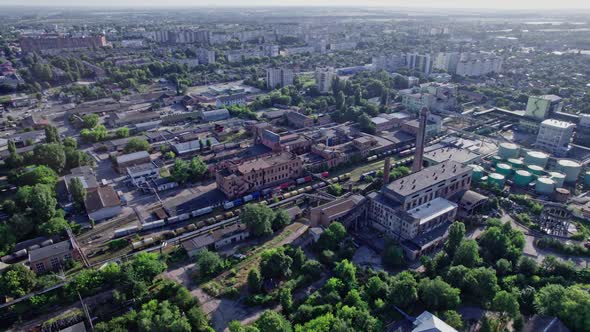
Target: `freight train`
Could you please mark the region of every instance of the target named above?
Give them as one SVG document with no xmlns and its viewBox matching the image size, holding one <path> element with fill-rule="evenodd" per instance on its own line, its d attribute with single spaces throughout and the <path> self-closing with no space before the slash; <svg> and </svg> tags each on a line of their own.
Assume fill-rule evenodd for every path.
<svg viewBox="0 0 590 332">
<path fill-rule="evenodd" d="M 223 204 L 223 208 L 226 210 L 234 209 L 224 213 L 193 224 L 171 231 L 176 236 L 185 232 L 198 229 L 206 225 L 211 225 L 239 215 L 241 211 L 235 208 L 239 207 L 249 202 L 261 199 L 260 203 L 267 205 L 273 203 L 274 198 L 262 199 L 262 198 L 273 194 L 274 189 L 266 189 L 254 192 L 232 201 L 228 201 Z M 190 219 L 206 215 L 213 212 L 215 206 L 209 206 L 189 212 L 155 221 L 145 223 L 140 226 L 133 226 L 117 229 L 114 232 L 113 238 L 118 238 L 144 231 L 156 229 Z M 277 195 L 276 198 L 280 200 L 286 199 L 307 192 L 324 187 L 329 183 L 335 183 L 340 181 L 344 181 L 350 178 L 350 172 L 327 180 L 295 190 L 282 194 Z M 314 178 L 311 176 L 306 176 L 286 183 L 279 186 L 280 190 L 284 190 L 293 187 L 295 184 L 300 185 L 311 182 Z M 330 173 L 324 172 L 320 176 L 326 178 Z"/>
</svg>

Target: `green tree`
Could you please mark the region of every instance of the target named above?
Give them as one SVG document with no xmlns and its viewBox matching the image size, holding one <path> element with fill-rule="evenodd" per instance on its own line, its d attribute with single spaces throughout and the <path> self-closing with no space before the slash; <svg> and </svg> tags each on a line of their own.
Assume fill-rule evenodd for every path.
<svg viewBox="0 0 590 332">
<path fill-rule="evenodd" d="M 65 148 L 71 148 L 76 149 L 77 147 L 77 142 L 75 138 L 71 137 L 65 137 L 62 142 Z"/>
<path fill-rule="evenodd" d="M 449 234 L 447 239 L 445 243 L 445 250 L 450 257 L 454 256 L 455 252 L 463 240 L 465 235 L 465 226 L 462 222 L 456 221 L 451 224 L 449 228 Z"/>
<path fill-rule="evenodd" d="M 29 198 L 29 207 L 34 211 L 33 216 L 36 220 L 43 222 L 48 220 L 53 217 L 56 213 L 56 209 L 57 201 L 55 198 L 55 192 L 52 187 L 43 184 L 39 184 L 32 187 Z"/>
<path fill-rule="evenodd" d="M 479 300 L 483 304 L 491 302 L 499 288 L 497 284 L 497 278 L 495 270 L 491 268 L 479 267 L 481 268 L 472 269 L 467 272 L 463 281 L 463 289 L 473 296 L 473 298 Z"/>
<path fill-rule="evenodd" d="M 279 292 L 279 301 L 282 307 L 283 313 L 288 314 L 290 313 L 293 308 L 293 303 L 292 292 L 291 287 L 284 285 L 280 287 Z"/>
<path fill-rule="evenodd" d="M 142 310 L 138 313 L 137 322 L 140 331 L 164 331 L 187 332 L 191 332 L 191 326 L 187 317 L 180 312 L 179 308 L 173 305 L 169 301 L 165 301 L 158 303 L 156 300 L 152 300 L 142 306 Z"/>
<path fill-rule="evenodd" d="M 82 119 L 83 125 L 84 128 L 89 129 L 95 128 L 98 125 L 99 121 L 99 116 L 96 114 L 86 114 L 88 115 L 84 115 Z"/>
<path fill-rule="evenodd" d="M 452 327 L 458 330 L 462 330 L 463 328 L 463 323 L 461 315 L 457 312 L 453 310 L 448 310 L 444 312 L 442 317 L 445 322 Z"/>
<path fill-rule="evenodd" d="M 275 213 L 272 222 L 272 229 L 275 231 L 280 229 L 286 226 L 291 222 L 291 218 L 287 211 L 283 209 L 278 209 Z"/>
<path fill-rule="evenodd" d="M 221 258 L 217 253 L 206 250 L 208 249 L 204 249 L 200 251 L 195 255 L 195 260 L 197 265 L 199 269 L 199 273 L 203 276 L 210 277 L 215 275 L 220 272 L 223 267 L 223 262 Z"/>
<path fill-rule="evenodd" d="M 249 271 L 249 272 L 247 280 L 248 286 L 248 288 L 250 292 L 255 294 L 260 292 L 262 287 L 262 279 L 259 271 L 255 268 L 254 268 Z"/>
<path fill-rule="evenodd" d="M 479 250 L 477 242 L 474 240 L 463 240 L 458 247 L 455 252 L 453 260 L 453 265 L 462 265 L 468 267 L 474 267 L 482 263 L 482 261 L 479 255 Z"/>
<path fill-rule="evenodd" d="M 418 284 L 415 278 L 411 273 L 407 271 L 403 271 L 392 278 L 389 286 L 390 290 L 389 297 L 389 302 L 394 305 L 398 306 L 402 308 L 407 308 L 418 300 Z"/>
<path fill-rule="evenodd" d="M 381 299 L 385 299 L 389 291 L 389 285 L 378 276 L 373 276 L 367 281 L 365 291 L 371 300 Z"/>
<path fill-rule="evenodd" d="M 356 278 L 356 267 L 351 262 L 345 259 L 336 264 L 334 271 L 335 276 L 340 279 L 343 280 L 348 289 L 352 289 L 356 287 L 357 283 Z"/>
<path fill-rule="evenodd" d="M 363 132 L 369 134 L 375 134 L 376 130 L 376 126 L 375 125 L 367 114 L 363 113 L 358 118 L 359 129 Z"/>
<path fill-rule="evenodd" d="M 521 273 L 526 276 L 531 276 L 535 275 L 538 271 L 538 266 L 536 262 L 532 259 L 528 257 L 521 257 L 518 263 L 518 272 Z"/>
<path fill-rule="evenodd" d="M 70 223 L 61 215 L 56 215 L 44 223 L 39 226 L 39 230 L 44 234 L 50 236 L 57 236 L 65 234 L 67 229 L 70 227 Z"/>
<path fill-rule="evenodd" d="M 124 149 L 124 153 L 131 153 L 141 151 L 147 151 L 150 149 L 150 145 L 148 141 L 144 139 L 134 137 L 134 138 L 129 139 Z"/>
<path fill-rule="evenodd" d="M 292 273 L 291 267 L 293 262 L 292 258 L 285 254 L 284 248 L 268 249 L 262 253 L 262 257 L 260 263 L 260 269 L 261 275 L 263 279 L 278 279 L 289 278 Z"/>
<path fill-rule="evenodd" d="M 187 162 L 181 159 L 176 159 L 173 166 L 172 167 L 170 172 L 173 179 L 177 182 L 181 184 L 186 182 L 189 179 L 190 175 L 189 170 L 189 166 Z"/>
<path fill-rule="evenodd" d="M 66 163 L 66 157 L 64 148 L 61 144 L 53 143 L 48 144 L 38 145 L 34 147 L 33 154 L 37 164 L 45 165 L 51 168 L 59 174 L 64 168 Z"/>
<path fill-rule="evenodd" d="M 120 138 L 124 138 L 129 136 L 129 128 L 125 127 L 119 127 L 115 132 L 116 137 Z"/>
<path fill-rule="evenodd" d="M 503 290 L 497 293 L 494 297 L 492 302 L 492 306 L 493 310 L 501 312 L 503 317 L 516 318 L 520 313 L 520 309 L 517 297 L 513 294 Z"/>
<path fill-rule="evenodd" d="M 58 131 L 56 127 L 50 125 L 46 125 L 44 130 L 45 132 L 46 139 L 46 143 L 60 143 L 60 140 Z"/>
<path fill-rule="evenodd" d="M 332 183 L 329 187 L 328 185 L 328 193 L 335 196 L 341 196 L 343 192 L 343 189 L 341 185 L 337 183 L 333 184 Z"/>
<path fill-rule="evenodd" d="M 10 226 L 9 230 L 11 230 L 15 236 L 16 234 L 20 238 L 24 237 L 33 231 L 35 227 L 35 224 L 32 219 L 28 214 L 24 213 L 16 213 L 9 219 L 8 224 Z"/>
<path fill-rule="evenodd" d="M 205 175 L 207 172 L 207 165 L 203 162 L 201 158 L 197 156 L 192 159 L 189 164 L 189 171 L 190 177 L 192 181 L 196 181 L 202 179 Z"/>
<path fill-rule="evenodd" d="M 262 314 L 258 320 L 253 324 L 262 332 L 291 332 L 292 328 L 291 324 L 285 317 L 278 313 L 274 311 L 270 310 L 265 310 Z"/>
<path fill-rule="evenodd" d="M 274 218 L 274 212 L 270 208 L 265 205 L 259 204 L 253 204 L 251 203 L 244 206 L 241 216 L 241 220 L 246 224 L 250 231 L 254 236 L 267 236 L 272 234 L 272 221 Z"/>
<path fill-rule="evenodd" d="M 421 280 L 419 284 L 419 292 L 421 301 L 425 304 L 428 309 L 435 310 L 454 309 L 460 304 L 460 290 L 452 287 L 439 277 L 432 279 L 425 278 Z"/>
<path fill-rule="evenodd" d="M 24 169 L 16 174 L 16 178 L 12 182 L 19 186 L 33 186 L 37 184 L 44 184 L 48 185 L 52 187 L 57 183 L 58 177 L 56 173 L 50 168 L 44 165 L 40 165 L 38 166 L 31 166 Z"/>
<path fill-rule="evenodd" d="M 15 244 L 17 239 L 16 238 L 14 230 L 7 224 L 0 224 L 0 255 L 6 255 L 9 251 Z"/>
<path fill-rule="evenodd" d="M 334 250 L 338 249 L 341 243 L 345 238 L 347 233 L 345 227 L 340 223 L 336 221 L 331 223 L 328 227 L 321 235 L 318 241 L 319 245 L 323 248 Z"/>
<path fill-rule="evenodd" d="M 501 226 L 494 226 L 490 227 L 483 232 L 479 240 L 482 256 L 489 262 L 495 262 L 501 258 L 505 258 L 514 263 L 517 262 L 521 255 L 525 244 L 524 235 L 518 230 L 511 229 L 510 223 L 506 223 Z"/>
<path fill-rule="evenodd" d="M 86 152 L 78 150 L 75 148 L 69 147 L 65 147 L 66 163 L 66 169 L 71 169 L 76 167 L 85 166 L 92 166 L 94 163 L 90 156 Z"/>
<path fill-rule="evenodd" d="M 495 265 L 496 265 L 496 272 L 497 272 L 499 276 L 504 276 L 508 274 L 512 271 L 512 264 L 509 260 L 502 258 L 497 261 Z"/>
<path fill-rule="evenodd" d="M 78 208 L 79 208 L 83 207 L 85 202 L 86 196 L 87 193 L 81 180 L 77 177 L 72 177 L 69 182 L 69 190 L 72 196 L 72 198 Z"/>
<path fill-rule="evenodd" d="M 208 319 L 206 314 L 198 306 L 194 306 L 186 313 L 186 317 L 193 331 L 201 332 L 205 332 L 212 331 L 211 327 L 209 325 Z"/>
<path fill-rule="evenodd" d="M 0 289 L 3 295 L 4 294 L 15 297 L 21 297 L 32 291 L 36 284 L 36 274 L 22 264 L 12 264 L 0 276 Z"/>
</svg>

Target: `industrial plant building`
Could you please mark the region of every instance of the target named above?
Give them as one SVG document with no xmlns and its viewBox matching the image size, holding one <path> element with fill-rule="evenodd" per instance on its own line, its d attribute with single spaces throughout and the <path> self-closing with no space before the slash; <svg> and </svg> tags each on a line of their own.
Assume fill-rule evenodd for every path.
<svg viewBox="0 0 590 332">
<path fill-rule="evenodd" d="M 238 162 L 230 161 L 226 162 L 216 174 L 216 181 L 218 188 L 229 198 L 239 197 L 246 194 L 266 187 L 300 177 L 303 170 L 303 163 L 301 159 L 291 152 L 279 152 L 281 153 L 268 155 L 245 161 Z"/>
<path fill-rule="evenodd" d="M 374 227 L 384 232 L 389 236 L 401 242 L 408 258 L 415 259 L 423 254 L 433 252 L 444 242 L 448 226 L 456 217 L 458 205 L 450 200 L 470 188 L 472 168 L 454 161 L 447 161 L 424 169 L 403 178 L 396 180 L 382 188 L 380 192 L 369 194 L 369 201 L 368 216 Z"/>
</svg>

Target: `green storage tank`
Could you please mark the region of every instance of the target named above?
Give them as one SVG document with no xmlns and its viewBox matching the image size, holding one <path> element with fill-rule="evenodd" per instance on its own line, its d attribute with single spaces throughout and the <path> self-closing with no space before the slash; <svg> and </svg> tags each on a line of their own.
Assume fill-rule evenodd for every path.
<svg viewBox="0 0 590 332">
<path fill-rule="evenodd" d="M 566 159 L 558 160 L 556 169 L 560 172 L 564 173 L 566 177 L 565 178 L 565 182 L 576 182 L 581 172 L 582 168 L 581 164 L 575 161 Z"/>
<path fill-rule="evenodd" d="M 587 171 L 584 176 L 584 181 L 586 185 L 590 186 L 590 171 Z"/>
<path fill-rule="evenodd" d="M 512 173 L 512 168 L 509 164 L 503 163 L 498 163 L 496 166 L 496 172 L 505 176 L 506 177 L 510 176 Z"/>
<path fill-rule="evenodd" d="M 520 147 L 517 145 L 513 143 L 501 143 L 499 146 L 498 155 L 505 160 L 512 158 L 518 158 L 518 157 L 520 153 Z"/>
<path fill-rule="evenodd" d="M 537 194 L 544 195 L 548 195 L 552 194 L 555 188 L 555 181 L 547 177 L 539 177 L 535 185 L 535 191 Z"/>
<path fill-rule="evenodd" d="M 495 173 L 491 173 L 488 177 L 488 184 L 501 188 L 505 187 L 504 186 L 505 176 L 501 174 Z"/>
<path fill-rule="evenodd" d="M 546 165 L 548 161 L 549 156 L 545 153 L 538 151 L 528 151 L 526 155 L 524 161 L 525 164 L 530 165 L 536 165 L 545 168 Z"/>
<path fill-rule="evenodd" d="M 492 162 L 494 166 L 503 161 L 502 157 L 501 157 L 497 155 L 496 155 L 492 157 Z"/>
<path fill-rule="evenodd" d="M 533 176 L 529 171 L 525 170 L 517 170 L 515 173 L 514 182 L 516 185 L 521 186 L 523 187 L 528 185 L 529 183 L 533 181 Z"/>
<path fill-rule="evenodd" d="M 551 179 L 556 182 L 555 183 L 556 188 L 562 188 L 564 185 L 565 180 L 566 176 L 565 174 L 558 172 L 550 172 L 549 174 Z"/>
<path fill-rule="evenodd" d="M 472 168 L 472 180 L 475 181 L 480 181 L 484 175 L 484 169 L 483 167 L 479 165 L 471 164 L 472 165 L 467 165 Z"/>
<path fill-rule="evenodd" d="M 542 174 L 544 170 L 542 167 L 535 165 L 529 165 L 528 167 L 527 165 L 527 170 L 533 174 L 534 175 L 538 176 Z"/>
<path fill-rule="evenodd" d="M 524 163 L 521 159 L 511 158 L 509 159 L 508 160 L 508 164 L 510 164 L 514 170 L 518 169 L 522 169 L 524 167 Z"/>
</svg>

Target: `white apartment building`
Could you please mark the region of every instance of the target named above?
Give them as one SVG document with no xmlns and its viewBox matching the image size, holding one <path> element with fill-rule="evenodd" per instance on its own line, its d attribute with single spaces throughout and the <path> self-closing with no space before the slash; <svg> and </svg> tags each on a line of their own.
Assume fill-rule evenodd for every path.
<svg viewBox="0 0 590 332">
<path fill-rule="evenodd" d="M 457 66 L 460 60 L 461 56 L 460 52 L 441 52 L 436 55 L 434 60 L 433 67 L 436 69 L 443 70 L 449 73 L 455 73 L 457 69 Z"/>
<path fill-rule="evenodd" d="M 542 149 L 557 156 L 565 156 L 569 150 L 569 144 L 572 138 L 575 126 L 575 124 L 563 121 L 552 119 L 546 119 L 541 123 L 538 135 L 535 144 L 537 147 Z"/>
<path fill-rule="evenodd" d="M 410 53 L 406 55 L 406 66 L 410 69 L 412 69 L 422 73 L 428 75 L 432 72 L 433 66 L 433 58 L 428 54 L 421 55 L 414 53 Z"/>
<path fill-rule="evenodd" d="M 294 74 L 292 69 L 284 68 L 266 68 L 266 76 L 267 88 L 272 89 L 281 88 L 286 86 L 293 85 Z"/>
<path fill-rule="evenodd" d="M 474 77 L 486 75 L 490 73 L 496 73 L 501 72 L 503 62 L 502 58 L 493 56 L 483 58 L 469 59 L 461 60 L 457 65 L 456 70 L 456 74 L 462 76 L 469 76 Z"/>
<path fill-rule="evenodd" d="M 333 80 L 335 76 L 335 71 L 333 67 L 318 67 L 315 71 L 315 75 L 316 85 L 321 93 L 326 93 L 330 92 Z"/>
</svg>

